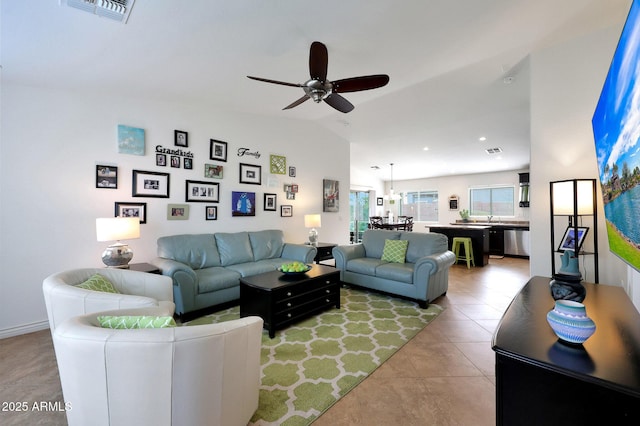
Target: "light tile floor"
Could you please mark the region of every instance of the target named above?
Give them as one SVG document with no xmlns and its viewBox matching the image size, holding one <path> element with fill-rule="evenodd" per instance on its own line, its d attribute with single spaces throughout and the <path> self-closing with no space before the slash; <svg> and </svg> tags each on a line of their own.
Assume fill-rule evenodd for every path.
<svg viewBox="0 0 640 426">
<path fill-rule="evenodd" d="M 448 308 L 444 312 L 362 383 L 315 421 L 313 426 L 360 425 L 471 425 L 495 425 L 495 394 L 494 355 L 490 345 L 493 333 L 502 314 L 514 296 L 529 278 L 529 261 L 521 259 L 504 258 L 490 260 L 488 266 L 468 269 L 463 265 L 454 265 L 451 270 L 448 293 L 434 302 Z M 63 401 L 49 330 L 44 331 L 0 340 L 0 403 L 18 402 Z M 0 412 L 0 424 L 4 426 L 17 425 L 67 425 L 63 412 L 29 412 Z"/>
</svg>

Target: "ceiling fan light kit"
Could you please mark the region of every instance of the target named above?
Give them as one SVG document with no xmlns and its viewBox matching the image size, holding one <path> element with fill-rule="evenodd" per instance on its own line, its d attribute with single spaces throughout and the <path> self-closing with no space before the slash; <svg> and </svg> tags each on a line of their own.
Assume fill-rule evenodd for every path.
<svg viewBox="0 0 640 426">
<path fill-rule="evenodd" d="M 257 77 L 246 76 L 251 79 L 264 82 L 302 88 L 306 95 L 282 109 L 290 109 L 295 107 L 310 99 L 317 103 L 323 101 L 337 110 L 347 114 L 355 108 L 347 99 L 337 93 L 353 92 L 373 89 L 385 86 L 389 81 L 389 76 L 384 74 L 364 76 L 350 78 L 338 80 L 333 82 L 327 79 L 328 59 L 328 51 L 326 47 L 323 43 L 316 41 L 312 43 L 310 50 L 309 63 L 310 79 L 301 84 L 290 83 Z"/>
</svg>

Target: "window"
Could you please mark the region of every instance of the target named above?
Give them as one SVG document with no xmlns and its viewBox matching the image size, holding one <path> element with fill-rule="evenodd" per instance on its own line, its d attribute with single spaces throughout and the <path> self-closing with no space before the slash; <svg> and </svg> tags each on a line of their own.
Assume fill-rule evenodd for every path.
<svg viewBox="0 0 640 426">
<path fill-rule="evenodd" d="M 507 187 L 475 188 L 470 189 L 470 216 L 514 216 L 514 197 L 515 191 L 513 186 Z"/>
<path fill-rule="evenodd" d="M 423 191 L 406 192 L 401 200 L 400 209 L 400 215 L 413 216 L 414 221 L 421 221 L 438 222 L 438 191 L 427 190 Z"/>
</svg>

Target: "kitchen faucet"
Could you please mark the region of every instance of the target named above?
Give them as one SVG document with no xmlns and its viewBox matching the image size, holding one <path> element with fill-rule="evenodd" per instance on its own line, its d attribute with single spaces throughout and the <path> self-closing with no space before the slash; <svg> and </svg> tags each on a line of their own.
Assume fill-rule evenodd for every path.
<svg viewBox="0 0 640 426">
<path fill-rule="evenodd" d="M 488 217 L 488 223 L 492 223 L 491 222 L 493 218 L 493 217 L 494 216 L 490 215 L 486 217 Z"/>
</svg>

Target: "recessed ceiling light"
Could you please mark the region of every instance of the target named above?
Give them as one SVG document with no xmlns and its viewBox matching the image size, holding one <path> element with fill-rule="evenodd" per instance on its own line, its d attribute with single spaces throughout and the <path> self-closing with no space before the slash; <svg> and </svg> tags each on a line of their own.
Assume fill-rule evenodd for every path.
<svg viewBox="0 0 640 426">
<path fill-rule="evenodd" d="M 480 137 L 479 136 L 479 141 L 480 141 L 482 142 L 487 140 L 488 139 L 484 136 Z"/>
<path fill-rule="evenodd" d="M 429 149 L 430 148 L 425 146 L 423 149 L 424 151 L 428 151 Z"/>
</svg>

